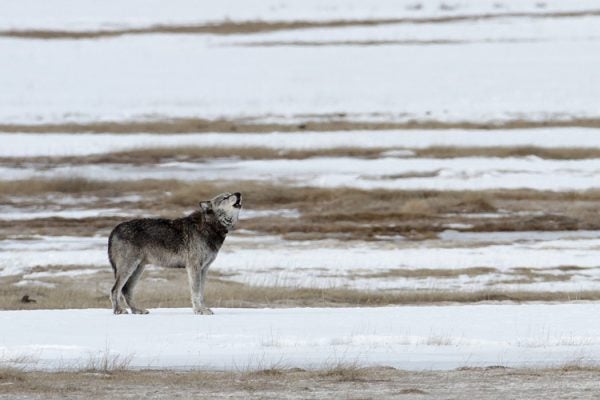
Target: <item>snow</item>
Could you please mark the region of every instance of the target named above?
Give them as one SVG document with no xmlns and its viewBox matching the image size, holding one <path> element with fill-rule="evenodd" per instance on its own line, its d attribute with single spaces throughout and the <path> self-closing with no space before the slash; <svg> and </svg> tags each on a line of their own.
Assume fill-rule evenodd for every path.
<svg viewBox="0 0 600 400">
<path fill-rule="evenodd" d="M 29 208 L 9 206 L 0 206 L 0 220 L 29 220 L 43 218 L 60 218 L 77 219 L 114 216 L 131 216 L 131 213 L 123 210 L 113 208 L 107 209 L 77 209 L 73 208 L 67 209 L 58 209 L 54 210 L 45 208 L 41 209 L 33 207 Z"/>
<path fill-rule="evenodd" d="M 173 134 L 167 135 L 145 134 L 54 134 L 50 133 L 38 134 L 16 134 L 0 133 L 0 157 L 70 156 L 99 154 L 145 148 L 178 147 L 194 146 L 199 147 L 257 147 L 281 150 L 351 148 L 399 148 L 420 149 L 435 146 L 470 147 L 517 147 L 532 146 L 546 148 L 579 148 L 600 147 L 600 136 L 597 129 L 571 128 L 540 128 L 542 129 L 488 130 L 474 130 L 470 131 L 458 130 L 361 131 L 274 133 L 237 133 Z M 388 157 L 409 157 L 413 155 L 409 150 L 391 150 L 381 155 Z"/>
<path fill-rule="evenodd" d="M 56 284 L 33 280 L 22 280 L 20 281 L 15 283 L 12 285 L 19 287 L 37 287 L 54 288 L 57 286 Z"/>
<path fill-rule="evenodd" d="M 596 364 L 600 359 L 600 321 L 595 317 L 600 311 L 598 303 L 570 304 L 427 306 L 363 308 L 259 309 L 215 309 L 215 316 L 196 316 L 188 309 L 156 309 L 143 316 L 114 316 L 109 309 L 12 311 L 0 311 L 0 358 L 8 362 L 19 357 L 28 369 L 59 369 L 84 367 L 94 360 L 131 359 L 130 368 L 162 368 L 231 370 L 279 367 L 327 368 L 338 364 L 383 365 L 410 370 L 436 370 L 494 365 L 513 367 L 556 367 L 573 362 Z"/>
<path fill-rule="evenodd" d="M 311 241 L 284 240 L 276 236 L 256 236 L 248 232 L 237 232 L 230 235 L 211 269 L 226 274 L 230 280 L 252 285 L 299 287 L 342 288 L 365 290 L 457 290 L 465 291 L 498 290 L 566 291 L 596 290 L 600 279 L 600 231 L 461 233 L 449 231 L 441 234 L 441 240 L 409 241 L 399 237 L 376 241 L 327 240 Z M 110 271 L 106 250 L 107 238 L 47 237 L 41 237 L 0 240 L 0 276 L 12 276 L 25 274 L 24 279 L 41 279 L 67 275 L 90 274 L 94 271 Z M 469 275 L 464 269 L 481 267 L 492 268 L 490 272 Z M 422 270 L 420 274 L 403 276 L 405 270 Z M 69 271 L 53 270 L 54 266 L 72 266 Z M 48 268 L 49 270 L 30 273 L 34 267 Z M 524 269 L 531 269 L 538 277 L 530 277 Z M 562 279 L 545 280 L 550 274 Z M 575 266 L 582 269 L 560 269 L 565 266 Z"/>
<path fill-rule="evenodd" d="M 106 251 L 107 237 L 90 237 L 49 236 L 45 237 L 6 239 L 0 241 L 0 276 L 7 276 L 25 273 L 37 266 L 49 266 L 53 265 L 76 266 L 108 266 Z"/>
<path fill-rule="evenodd" d="M 579 41 L 597 41 L 600 33 L 599 18 L 594 16 L 563 19 L 554 19 L 504 18 L 495 20 L 475 21 L 456 21 L 446 24 L 438 23 L 414 25 L 410 24 L 397 24 L 339 28 L 321 28 L 277 31 L 250 35 L 233 35 L 219 38 L 218 42 L 222 44 L 260 46 L 269 45 L 274 46 L 301 45 L 310 46 L 316 44 L 335 46 L 356 46 L 389 42 L 400 45 L 456 44 L 484 42 L 488 43 L 499 42 Z"/>
<path fill-rule="evenodd" d="M 462 0 L 458 3 L 422 2 L 420 9 L 413 0 L 224 0 L 217 2 L 142 0 L 53 0 L 5 0 L 0 13 L 0 31 L 35 29 L 79 30 L 124 29 L 173 24 L 212 24 L 228 21 L 316 21 L 405 18 L 405 23 L 370 26 L 277 31 L 246 35 L 189 35 L 147 34 L 83 40 L 48 40 L 0 38 L 0 53 L 5 61 L 0 68 L 0 124 L 86 123 L 165 120 L 173 118 L 220 118 L 291 124 L 307 120 L 387 121 L 498 122 L 509 120 L 562 120 L 598 117 L 600 92 L 600 16 L 530 18 L 506 15 L 599 10 L 599 0 Z M 492 365 L 550 367 L 575 361 L 596 364 L 600 361 L 600 323 L 596 318 L 600 303 L 527 304 L 315 309 L 216 309 L 213 317 L 194 316 L 189 309 L 155 309 L 147 316 L 113 316 L 109 310 L 0 311 L 0 364 L 23 361 L 29 369 L 83 368 L 94 360 L 131 357 L 131 367 L 232 369 L 282 367 L 324 368 L 342 362 L 420 370 Z M 434 146 L 484 147 L 517 146 L 600 148 L 598 129 L 545 129 L 484 131 L 444 130 L 203 134 L 171 135 L 139 134 L 0 134 L 0 157 L 75 156 L 160 147 L 263 147 L 277 150 L 355 148 L 382 148 L 379 159 L 317 158 L 302 160 L 215 160 L 201 163 L 173 162 L 151 165 L 106 164 L 82 165 L 1 160 L 1 180 L 40 178 L 236 180 L 240 179 L 325 187 L 466 190 L 527 188 L 556 191 L 598 189 L 600 159 L 548 160 L 531 157 L 434 159 L 414 157 L 414 150 Z M 554 232 L 459 232 L 447 230 L 433 240 L 412 241 L 400 236 L 379 236 L 376 241 L 334 240 L 300 241 L 242 231 L 231 234 L 212 268 L 234 281 L 254 285 L 400 291 L 595 291 L 600 281 L 600 231 Z M 29 236 L 0 239 L 0 275 L 19 287 L 59 287 L 60 279 L 85 280 L 111 272 L 106 253 L 107 237 Z M 48 196 L 36 200 L 44 206 L 21 206 L 16 196 L 0 208 L 0 220 L 11 221 L 55 217 L 134 216 L 115 202 L 141 200 L 139 196 L 119 197 L 97 208 L 98 197 Z M 245 210 L 242 218 L 298 218 L 299 209 Z M 427 17 L 493 15 L 500 17 L 439 23 L 412 23 Z M 456 229 L 469 229 L 464 220 L 445 226 Z M 499 212 L 476 217 L 502 218 L 508 214 Z"/>
<path fill-rule="evenodd" d="M 0 75 L 0 119 L 5 123 L 43 123 L 148 120 L 183 117 L 218 118 L 256 117 L 265 120 L 273 116 L 293 121 L 303 119 L 302 115 L 345 114 L 349 120 L 373 118 L 403 121 L 413 120 L 466 121 L 482 122 L 521 119 L 547 120 L 580 117 L 595 118 L 600 112 L 600 88 L 592 83 L 600 80 L 600 54 L 596 41 L 563 41 L 515 43 L 510 42 L 420 46 L 254 47 L 227 46 L 209 42 L 205 36 L 189 35 L 140 35 L 104 40 L 60 41 L 0 39 L 0 51 L 10 63 L 3 67 L 7 72 Z M 244 60 L 242 67 L 231 60 Z"/>
<path fill-rule="evenodd" d="M 0 41 L 0 52 L 7 61 L 0 76 L 0 120 L 4 123 L 44 123 L 147 120 L 181 117 L 218 118 L 257 117 L 257 121 L 278 120 L 295 121 L 342 113 L 350 120 L 381 119 L 394 121 L 424 120 L 485 122 L 518 119 L 548 120 L 598 116 L 598 106 L 600 69 L 598 0 L 555 1 L 515 0 L 511 1 L 467 0 L 457 3 L 419 2 L 420 9 L 413 0 L 345 1 L 239 0 L 207 3 L 190 0 L 177 0 L 167 6 L 158 0 L 138 0 L 98 2 L 91 0 L 55 0 L 51 6 L 39 0 L 6 0 L 0 15 L 0 31 L 14 29 L 105 30 L 175 24 L 211 24 L 227 21 L 317 21 L 403 18 L 405 23 L 276 31 L 256 34 L 213 35 L 209 34 L 144 34 L 82 40 L 43 40 L 3 37 Z M 503 18 L 477 18 L 431 23 L 426 18 L 471 15 Z M 327 46 L 287 46 L 291 42 L 316 42 Z M 558 11 L 577 14 L 558 18 L 547 15 Z M 511 15 L 511 13 L 544 14 L 544 18 Z M 379 41 L 396 42 L 378 46 L 359 44 Z M 344 41 L 360 42 L 340 47 Z M 592 15 L 576 15 L 585 10 Z"/>
<path fill-rule="evenodd" d="M 244 210 L 244 212 L 240 214 L 240 220 L 243 220 L 257 218 L 273 217 L 290 218 L 297 218 L 301 216 L 301 213 L 296 209 L 279 209 L 277 210 Z"/>
<path fill-rule="evenodd" d="M 374 159 L 361 159 L 349 157 L 319 157 L 296 160 L 281 159 L 271 160 L 239 160 L 215 159 L 204 162 L 167 162 L 153 165 L 97 164 L 76 165 L 64 164 L 45 165 L 41 168 L 34 165 L 0 166 L 0 173 L 4 180 L 16 180 L 36 178 L 69 178 L 74 176 L 94 180 L 177 179 L 189 181 L 239 181 L 242 176 L 244 180 L 331 188 L 340 187 L 350 187 L 364 189 L 415 189 L 460 190 L 513 189 L 524 188 L 542 190 L 565 191 L 594 189 L 599 187 L 600 159 L 565 160 L 543 159 L 533 156 L 523 157 L 465 157 L 444 159 L 428 158 L 402 158 L 390 157 Z"/>
<path fill-rule="evenodd" d="M 228 21 L 286 21 L 309 20 L 318 21 L 337 20 L 407 18 L 422 18 L 453 15 L 502 14 L 515 12 L 542 13 L 561 11 L 571 11 L 592 10 L 600 8 L 598 0 L 571 0 L 567 2 L 558 0 L 543 1 L 543 7 L 538 0 L 505 0 L 500 3 L 495 0 L 471 0 L 454 3 L 449 7 L 443 7 L 443 3 L 433 2 L 422 3 L 411 0 L 381 0 L 365 2 L 358 0 L 307 0 L 303 1 L 281 0 L 225 0 L 209 2 L 200 2 L 192 0 L 172 0 L 167 4 L 159 0 L 107 0 L 100 2 L 92 0 L 54 0 L 51 4 L 38 0 L 5 0 L 0 18 L 0 30 L 23 29 L 92 30 L 150 26 L 160 24 L 202 24 Z M 422 5 L 418 10 L 414 7 L 416 3 Z"/>
<path fill-rule="evenodd" d="M 81 269 L 61 271 L 50 271 L 36 272 L 23 275 L 23 279 L 29 280 L 42 278 L 65 277 L 74 277 L 82 275 L 90 275 L 95 274 L 100 270 L 96 269 Z"/>
</svg>

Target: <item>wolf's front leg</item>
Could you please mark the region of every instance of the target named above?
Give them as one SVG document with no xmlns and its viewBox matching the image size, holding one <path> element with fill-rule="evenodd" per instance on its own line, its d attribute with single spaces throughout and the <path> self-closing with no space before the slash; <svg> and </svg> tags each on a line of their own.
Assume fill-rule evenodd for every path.
<svg viewBox="0 0 600 400">
<path fill-rule="evenodd" d="M 204 287 L 208 268 L 201 269 L 200 266 L 188 266 L 187 269 L 190 287 L 193 310 L 195 314 L 207 315 L 211 315 L 214 313 L 205 305 L 204 298 Z"/>
</svg>

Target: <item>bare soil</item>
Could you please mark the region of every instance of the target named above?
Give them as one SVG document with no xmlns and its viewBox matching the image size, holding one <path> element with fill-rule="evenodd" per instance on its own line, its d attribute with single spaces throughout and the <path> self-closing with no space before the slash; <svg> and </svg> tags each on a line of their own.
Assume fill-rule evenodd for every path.
<svg viewBox="0 0 600 400">
<path fill-rule="evenodd" d="M 196 399 L 200 398 L 221 399 L 400 399 L 477 399 L 482 400 L 503 399 L 597 399 L 600 392 L 600 372 L 594 368 L 523 369 L 510 369 L 499 367 L 445 371 L 432 371 L 410 372 L 381 367 L 377 368 L 335 367 L 318 371 L 273 368 L 261 371 L 216 372 L 202 371 L 91 371 L 50 373 L 42 372 L 24 372 L 16 370 L 0 370 L 0 399 L 84 399 L 142 398 L 147 399 Z"/>
</svg>

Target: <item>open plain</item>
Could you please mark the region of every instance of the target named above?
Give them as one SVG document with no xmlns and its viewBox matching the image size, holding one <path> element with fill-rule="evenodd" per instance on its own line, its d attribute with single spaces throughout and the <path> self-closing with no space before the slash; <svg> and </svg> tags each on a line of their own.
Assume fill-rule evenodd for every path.
<svg viewBox="0 0 600 400">
<path fill-rule="evenodd" d="M 0 16 L 0 112 L 0 398 L 182 398 L 335 398 L 496 399 L 597 398 L 600 355 L 598 308 L 600 300 L 600 66 L 600 2 L 595 0 L 327 1 L 254 0 L 199 3 L 190 0 L 65 1 L 7 0 Z M 148 267 L 140 284 L 139 301 L 151 310 L 150 316 L 111 316 L 108 295 L 113 278 L 106 254 L 108 232 L 118 223 L 135 217 L 179 217 L 191 212 L 202 201 L 222 191 L 242 191 L 245 201 L 238 229 L 230 234 L 209 275 L 207 302 L 217 313 L 208 318 L 192 315 L 185 271 Z"/>
</svg>

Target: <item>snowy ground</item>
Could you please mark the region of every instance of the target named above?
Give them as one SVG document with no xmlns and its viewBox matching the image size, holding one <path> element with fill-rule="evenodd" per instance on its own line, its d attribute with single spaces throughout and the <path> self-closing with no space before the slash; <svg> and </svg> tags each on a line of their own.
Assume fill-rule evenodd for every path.
<svg viewBox="0 0 600 400">
<path fill-rule="evenodd" d="M 22 163 L 11 165 L 9 160 L 0 169 L 3 180 L 76 177 L 101 180 L 173 179 L 219 181 L 246 179 L 324 187 L 355 187 L 365 189 L 412 189 L 467 190 L 528 188 L 542 190 L 582 190 L 599 188 L 600 161 L 596 159 L 570 160 L 547 160 L 536 157 L 509 157 L 505 158 L 473 157 L 438 159 L 413 157 L 410 150 L 435 146 L 471 147 L 532 146 L 547 148 L 581 148 L 600 147 L 598 132 L 594 129 L 565 128 L 561 129 L 511 130 L 505 131 L 440 131 L 328 132 L 253 134 L 132 135 L 2 134 L 0 138 L 7 144 L 0 151 L 0 157 L 23 157 L 97 154 L 143 148 L 196 146 L 204 148 L 219 147 L 260 147 L 285 150 L 304 149 L 366 148 L 375 147 L 384 149 L 378 159 L 334 158 L 312 158 L 301 160 L 251 160 L 219 159 L 200 162 L 167 162 L 155 165 L 99 164 L 80 165 Z M 371 139 L 375 133 L 379 140 Z"/>
<path fill-rule="evenodd" d="M 564 159 L 571 149 L 599 149 L 600 139 L 598 125 L 600 89 L 600 1 L 468 0 L 453 2 L 322 0 L 231 0 L 215 2 L 139 0 L 73 1 L 8 0 L 0 13 L 0 111 L 0 188 L 0 226 L 0 279 L 9 286 L 1 302 L 14 309 L 33 306 L 20 298 L 27 293 L 43 307 L 50 291 L 60 299 L 63 289 L 89 283 L 94 296 L 105 301 L 110 271 L 106 253 L 108 223 L 160 212 L 161 181 L 174 180 L 203 184 L 261 181 L 278 188 L 305 186 L 326 188 L 472 190 L 525 188 L 558 192 L 600 189 L 600 160 L 592 155 Z M 227 369 L 268 368 L 272 366 L 321 368 L 341 363 L 391 366 L 419 371 L 474 366 L 554 367 L 573 362 L 596 365 L 600 360 L 598 303 L 541 304 L 540 303 L 320 309 L 217 309 L 214 317 L 193 316 L 190 309 L 156 309 L 148 316 L 114 316 L 107 309 L 0 311 L 0 364 L 23 363 L 29 368 L 50 369 L 86 366 L 101 359 L 131 359 L 131 367 Z M 594 221 L 578 224 L 595 211 L 591 200 L 573 195 L 580 203 L 538 192 L 530 198 L 503 200 L 511 211 L 459 211 L 429 216 L 423 235 L 373 235 L 342 241 L 342 228 L 329 236 L 268 236 L 245 230 L 232 233 L 212 267 L 220 284 L 234 291 L 240 284 L 273 287 L 370 290 L 376 293 L 557 293 L 595 293 L 600 280 L 600 231 L 561 231 L 468 232 L 476 218 L 479 229 L 501 217 L 507 224 L 555 215 L 557 223 L 526 224 L 552 229 L 597 228 Z M 224 157 L 178 162 L 176 154 L 156 162 L 35 159 L 26 157 L 84 156 L 139 149 L 189 146 L 302 150 L 382 148 L 379 157 L 315 157 L 298 160 Z M 556 149 L 555 157 L 417 156 L 417 150 L 435 146 L 464 147 L 535 147 Z M 345 131 L 364 123 L 426 122 L 441 128 L 511 121 L 514 128 L 531 122 L 564 128 L 481 130 L 411 130 Z M 301 205 L 242 210 L 243 219 L 283 224 L 306 217 L 303 233 L 311 233 L 305 198 Z M 203 119 L 224 119 L 224 129 L 237 132 L 169 135 L 150 124 L 138 129 L 130 122 L 170 122 L 179 117 L 190 118 L 192 129 L 204 130 Z M 121 182 L 87 194 L 67 181 L 63 189 L 14 181 L 76 177 Z M 311 130 L 284 134 L 267 127 L 248 134 L 235 127 L 254 123 L 277 124 Z M 155 194 L 119 193 L 124 183 L 152 178 Z M 121 129 L 140 134 L 66 132 L 81 130 L 99 131 L 105 121 L 119 121 Z M 386 203 L 381 207 L 400 221 L 415 217 Z M 214 33 L 177 33 L 181 25 L 201 25 Z M 165 289 L 156 268 L 150 266 L 146 283 Z M 315 122 L 338 122 L 334 132 L 312 131 Z M 56 306 L 79 307 L 68 292 Z M 364 225 L 388 228 L 384 214 Z M 71 37 L 55 38 L 43 30 L 70 32 Z M 243 34 L 243 27 L 260 26 L 261 32 Z M 73 39 L 76 32 L 90 34 L 85 40 Z M 100 29 L 116 36 L 94 36 Z M 297 30 L 279 22 L 295 22 Z"/>
<path fill-rule="evenodd" d="M 194 34 L 180 35 L 158 34 L 130 35 L 101 39 L 71 40 L 42 40 L 0 37 L 0 51 L 9 62 L 2 66 L 6 73 L 0 74 L 0 120 L 4 123 L 34 124 L 79 121 L 165 119 L 176 117 L 284 119 L 288 122 L 314 116 L 342 113 L 349 120 L 361 119 L 462 121 L 547 120 L 596 117 L 600 110 L 597 104 L 600 57 L 596 50 L 600 36 L 596 2 L 520 2 L 467 1 L 451 5 L 427 4 L 414 11 L 415 2 L 335 2 L 261 2 L 258 7 L 230 2 L 200 6 L 188 1 L 152 8 L 145 6 L 141 15 L 113 5 L 63 2 L 53 5 L 52 13 L 35 1 L 9 3 L 0 17 L 0 30 L 55 29 L 119 29 L 159 24 L 262 20 L 302 20 L 315 22 L 336 19 L 416 18 L 523 13 L 535 14 L 568 11 L 572 16 L 533 18 L 529 15 L 498 19 L 492 18 L 377 25 L 364 27 L 349 26 L 231 35 Z M 137 7 L 137 1 L 127 1 L 127 7 Z M 586 16 L 578 15 L 583 10 L 592 12 Z M 98 13 L 88 11 L 100 8 Z"/>
<path fill-rule="evenodd" d="M 19 29 L 48 29 L 87 30 L 132 27 L 141 27 L 164 24 L 218 23 L 226 20 L 235 21 L 248 21 L 349 20 L 437 17 L 453 15 L 476 15 L 487 14 L 502 15 L 508 13 L 530 13 L 541 14 L 550 12 L 594 10 L 600 8 L 600 3 L 596 0 L 574 0 L 567 2 L 555 0 L 541 2 L 534 0 L 474 0 L 454 2 L 450 5 L 442 2 L 421 2 L 410 0 L 379 0 L 366 3 L 358 0 L 330 0 L 326 2 L 315 0 L 298 2 L 287 0 L 233 0 L 205 3 L 201 3 L 191 0 L 177 0 L 169 2 L 168 6 L 160 0 L 129 0 L 125 2 L 114 0 L 99 3 L 92 0 L 86 0 L 74 2 L 67 0 L 54 1 L 52 7 L 38 0 L 14 0 L 5 2 L 0 19 L 0 30 Z"/>
<path fill-rule="evenodd" d="M 479 233 L 462 234 L 454 231 L 445 231 L 440 239 L 417 242 L 407 241 L 400 237 L 368 242 L 331 240 L 309 241 L 283 240 L 277 237 L 243 235 L 231 236 L 211 268 L 226 275 L 227 279 L 253 285 L 283 287 L 349 288 L 363 290 L 420 290 L 479 291 L 492 290 L 577 292 L 597 289 L 600 279 L 600 231 L 549 232 Z M 109 271 L 106 253 L 106 237 L 83 238 L 53 236 L 0 241 L 0 276 L 21 275 L 18 286 L 52 285 L 43 279 L 66 275 L 75 278 L 81 274 Z M 33 267 L 48 267 L 48 272 L 31 274 Z M 52 271 L 52 266 L 69 266 L 74 268 L 67 271 Z"/>
<path fill-rule="evenodd" d="M 54 123 L 68 121 L 159 119 L 178 117 L 233 118 L 248 116 L 267 118 L 272 115 L 298 119 L 297 115 L 346 113 L 349 119 L 366 118 L 371 114 L 385 115 L 390 120 L 492 121 L 524 118 L 538 120 L 596 116 L 600 111 L 596 101 L 600 94 L 594 82 L 600 80 L 600 55 L 595 41 L 474 44 L 449 46 L 378 46 L 310 47 L 237 47 L 212 45 L 194 36 L 169 36 L 160 35 L 89 41 L 43 41 L 0 38 L 0 50 L 9 60 L 8 73 L 0 75 L 0 119 L 6 123 Z M 243 69 L 231 60 L 246 60 Z M 71 71 L 67 83 L 61 78 L 65 71 Z"/>
<path fill-rule="evenodd" d="M 474 157 L 443 159 L 385 156 L 375 159 L 362 159 L 350 157 L 327 158 L 323 157 L 298 160 L 238 160 L 218 159 L 201 162 L 167 162 L 149 165 L 115 164 L 67 165 L 59 164 L 0 166 L 0 173 L 5 180 L 17 180 L 37 178 L 66 178 L 75 177 L 98 180 L 180 179 L 187 181 L 230 181 L 237 182 L 241 179 L 304 186 L 327 187 L 352 187 L 364 189 L 416 189 L 461 190 L 510 189 L 527 188 L 541 190 L 565 191 L 594 189 L 599 187 L 600 159 L 568 160 L 546 160 L 535 157 L 510 157 L 504 158 Z"/>
<path fill-rule="evenodd" d="M 596 364 L 600 359 L 600 325 L 595 317 L 600 311 L 598 303 L 559 305 L 481 305 L 433 307 L 392 307 L 349 309 L 216 309 L 213 317 L 194 316 L 189 309 L 158 309 L 145 316 L 113 316 L 108 309 L 13 311 L 0 311 L 0 360 L 19 360 L 25 367 L 41 369 L 84 367 L 92 361 L 131 357 L 131 368 L 191 368 L 227 370 L 280 367 L 322 368 L 341 363 L 356 363 L 360 365 L 387 365 L 409 370 L 434 370 L 495 365 L 518 367 L 534 366 L 555 367 L 574 362 Z"/>
<path fill-rule="evenodd" d="M 253 147 L 283 150 L 308 150 L 346 148 L 419 149 L 437 146 L 454 147 L 518 147 L 529 146 L 545 148 L 600 148 L 600 136 L 597 129 L 571 128 L 546 128 L 544 129 L 523 129 L 491 131 L 485 130 L 418 130 L 362 131 L 274 133 L 239 133 L 231 134 L 221 133 L 156 135 L 158 134 L 54 134 L 50 133 L 38 134 L 14 134 L 0 133 L 0 157 L 79 156 L 149 148 L 171 148 L 193 146 L 208 148 L 228 147 L 235 148 Z M 411 156 L 409 152 L 403 154 L 407 157 Z"/>
</svg>

